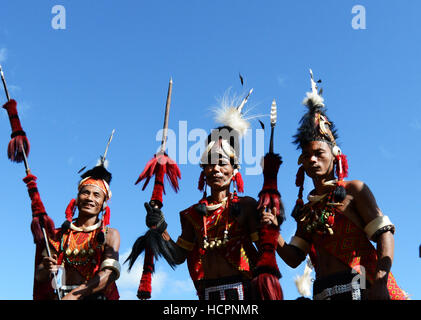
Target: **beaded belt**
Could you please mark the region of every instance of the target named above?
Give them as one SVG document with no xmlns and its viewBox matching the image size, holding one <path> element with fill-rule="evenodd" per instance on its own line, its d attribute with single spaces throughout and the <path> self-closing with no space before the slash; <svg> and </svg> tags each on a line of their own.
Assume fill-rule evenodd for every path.
<svg viewBox="0 0 421 320">
<path fill-rule="evenodd" d="M 357 282 L 351 282 L 351 283 L 343 285 L 336 285 L 332 287 L 324 289 L 323 291 L 315 295 L 314 295 L 313 299 L 316 300 L 329 300 L 330 297 L 338 294 L 342 294 L 347 292 L 351 292 L 352 296 L 352 300 L 361 300 L 361 295 L 360 284 Z"/>
<path fill-rule="evenodd" d="M 226 284 L 205 288 L 205 300 L 213 300 L 217 299 L 224 300 L 244 300 L 244 286 L 242 282 L 238 282 L 236 283 Z"/>
</svg>

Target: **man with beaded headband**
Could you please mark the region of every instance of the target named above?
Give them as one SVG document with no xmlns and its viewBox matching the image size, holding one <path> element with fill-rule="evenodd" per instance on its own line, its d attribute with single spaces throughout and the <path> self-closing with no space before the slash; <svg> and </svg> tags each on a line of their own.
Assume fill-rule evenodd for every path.
<svg viewBox="0 0 421 320">
<path fill-rule="evenodd" d="M 324 100 L 314 81 L 310 69 L 312 92 L 308 92 L 303 104 L 308 108 L 307 112 L 302 118 L 294 142 L 302 152 L 298 161 L 300 167 L 297 174 L 296 185 L 300 188 L 297 202 L 292 215 L 297 222 L 297 230 L 288 245 L 279 235 L 277 251 L 280 256 L 290 267 L 297 268 L 309 253 L 317 277 L 313 285 L 313 296 L 315 300 L 328 299 L 337 300 L 382 299 L 406 299 L 407 295 L 398 287 L 390 270 L 392 265 L 394 246 L 393 236 L 395 228 L 388 217 L 382 214 L 371 191 L 364 182 L 358 180 L 348 181 L 343 180 L 347 175 L 348 165 L 345 157 L 336 143 L 337 135 L 334 125 L 328 118 L 325 112 Z M 305 204 L 302 199 L 305 173 L 312 179 L 314 186 L 308 197 L 309 202 Z M 378 243 L 376 250 L 370 241 Z"/>
<path fill-rule="evenodd" d="M 50 288 L 51 276 L 61 265 L 64 269 L 64 279 L 60 291 L 63 300 L 117 300 L 119 296 L 115 282 L 120 274 L 119 254 L 120 238 L 119 232 L 115 229 L 108 227 L 110 220 L 110 210 L 107 203 L 112 194 L 109 186 L 112 176 L 104 166 L 104 161 L 100 161 L 100 163 L 92 169 L 87 171 L 81 176 L 82 180 L 78 183 L 78 193 L 76 199 L 71 200 L 66 210 L 66 219 L 60 228 L 56 230 L 55 235 L 49 239 L 52 256 L 48 257 L 45 251 L 41 262 L 36 269 L 35 280 L 40 288 Z M 78 216 L 74 219 L 75 209 L 79 210 Z M 48 292 L 43 291 L 44 297 L 48 297 Z M 104 212 L 102 217 L 100 220 L 100 212 Z"/>
<path fill-rule="evenodd" d="M 162 234 L 162 244 L 158 245 L 161 249 L 157 249 L 173 267 L 187 260 L 189 272 L 200 300 L 239 300 L 252 299 L 256 296 L 251 283 L 253 276 L 253 269 L 257 260 L 257 251 L 253 244 L 258 238 L 258 224 L 257 203 L 252 197 L 238 197 L 237 192 L 243 192 L 243 182 L 239 169 L 239 146 L 240 138 L 248 128 L 250 124 L 241 116 L 241 111 L 251 92 L 239 105 L 226 97 L 222 100 L 222 107 L 216 111 L 216 120 L 223 125 L 213 130 L 207 140 L 206 149 L 202 156 L 200 165 L 202 169 L 199 180 L 198 189 L 204 192 L 202 199 L 197 203 L 180 212 L 180 219 L 182 232 L 175 243 L 167 232 L 163 213 L 157 208 L 145 203 L 147 211 L 146 223 L 148 227 Z M 131 268 L 138 254 L 133 254 L 128 258 Z M 206 187 L 210 187 L 211 194 L 207 196 Z M 230 187 L 233 182 L 235 191 L 230 192 Z"/>
</svg>

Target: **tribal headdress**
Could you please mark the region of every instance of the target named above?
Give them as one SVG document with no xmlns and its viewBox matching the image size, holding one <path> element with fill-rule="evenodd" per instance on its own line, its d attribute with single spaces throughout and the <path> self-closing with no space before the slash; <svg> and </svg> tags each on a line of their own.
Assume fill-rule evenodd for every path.
<svg viewBox="0 0 421 320">
<path fill-rule="evenodd" d="M 204 169 L 207 164 L 217 163 L 221 157 L 229 160 L 234 169 L 233 175 L 231 179 L 228 183 L 234 182 L 234 198 L 237 199 L 237 192 L 244 192 L 244 185 L 242 177 L 239 170 L 240 166 L 239 156 L 240 154 L 240 140 L 245 134 L 250 125 L 246 118 L 242 115 L 242 110 L 253 90 L 252 88 L 246 97 L 240 100 L 237 98 L 229 97 L 227 93 L 220 101 L 220 106 L 214 110 L 215 114 L 215 120 L 222 125 L 212 130 L 207 139 L 206 144 L 206 148 L 201 158 L 200 166 Z M 202 171 L 199 180 L 198 190 L 204 191 L 203 202 L 206 202 L 206 181 L 204 171 Z"/>
<path fill-rule="evenodd" d="M 336 129 L 332 121 L 329 120 L 326 114 L 326 108 L 324 104 L 324 100 L 322 96 L 322 89 L 318 90 L 316 83 L 313 78 L 313 74 L 310 68 L 311 84 L 312 92 L 307 92 L 302 104 L 307 107 L 307 111 L 301 119 L 297 134 L 295 134 L 293 143 L 297 145 L 297 149 L 301 149 L 310 142 L 315 141 L 323 141 L 330 145 L 332 152 L 336 159 L 335 164 L 335 170 L 337 177 L 335 193 L 335 202 L 342 202 L 346 195 L 343 179 L 348 176 L 348 165 L 346 157 L 336 143 L 338 137 Z M 303 191 L 305 171 L 302 163 L 301 155 L 297 163 L 301 165 L 297 173 L 296 180 L 296 186 L 300 188 L 297 201 L 293 213 L 293 217 L 303 204 Z"/>
<path fill-rule="evenodd" d="M 110 224 L 110 209 L 107 202 L 111 197 L 112 193 L 110 189 L 110 183 L 112 179 L 112 174 L 107 169 L 108 162 L 106 159 L 107 151 L 115 131 L 114 129 L 108 141 L 104 155 L 100 157 L 96 166 L 82 174 L 81 179 L 78 184 L 78 194 L 84 186 L 93 186 L 101 190 L 105 196 L 102 209 L 103 213 L 102 222 L 102 231 L 98 233 L 98 240 L 101 244 L 105 242 L 105 227 Z M 68 205 L 65 212 L 66 218 L 65 222 L 62 225 L 62 233 L 66 232 L 71 226 L 77 205 L 77 199 L 72 199 Z"/>
</svg>

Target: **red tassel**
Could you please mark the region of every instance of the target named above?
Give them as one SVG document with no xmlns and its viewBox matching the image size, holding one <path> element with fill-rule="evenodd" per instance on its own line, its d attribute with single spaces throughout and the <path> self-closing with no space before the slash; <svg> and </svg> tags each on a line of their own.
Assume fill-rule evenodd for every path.
<svg viewBox="0 0 421 320">
<path fill-rule="evenodd" d="M 280 284 L 278 278 L 272 275 L 267 273 L 263 273 L 253 278 L 252 283 L 255 293 L 256 297 L 254 298 L 257 300 L 283 300 L 283 292 Z"/>
<path fill-rule="evenodd" d="M 42 226 L 44 227 L 46 232 L 49 237 L 53 236 L 55 232 L 55 228 L 53 220 L 46 214 L 46 211 L 41 199 L 36 183 L 37 177 L 29 173 L 23 180 L 26 184 L 31 201 L 31 206 L 32 214 L 33 218 L 31 224 L 31 229 L 34 239 L 34 243 L 40 243 L 44 240 L 44 235 L 42 231 Z"/>
<path fill-rule="evenodd" d="M 106 226 L 110 224 L 110 208 L 108 206 L 105 208 L 105 212 L 103 218 L 103 225 Z"/>
<path fill-rule="evenodd" d="M 259 255 L 255 271 L 256 276 L 253 280 L 253 285 L 256 290 L 258 295 L 257 299 L 268 300 L 282 300 L 283 298 L 282 290 L 279 282 L 280 274 L 276 259 L 276 250 L 278 242 L 279 229 L 268 225 L 264 225 L 260 228 L 259 235 L 259 243 L 258 248 Z"/>
<path fill-rule="evenodd" d="M 198 189 L 201 191 L 203 191 L 205 187 L 205 176 L 204 171 L 202 171 L 199 178 Z"/>
<path fill-rule="evenodd" d="M 337 161 L 336 172 L 339 182 L 348 176 L 348 163 L 346 155 L 340 154 L 336 156 Z"/>
<path fill-rule="evenodd" d="M 235 174 L 234 179 L 234 180 L 238 189 L 238 192 L 243 193 L 244 191 L 244 183 L 240 172 L 239 171 Z"/>
<path fill-rule="evenodd" d="M 296 175 L 296 179 L 295 183 L 297 187 L 300 187 L 304 185 L 305 173 L 304 167 L 302 166 L 300 166 L 298 170 Z"/>
<path fill-rule="evenodd" d="M 66 220 L 70 222 L 72 222 L 73 217 L 76 205 L 76 199 L 72 199 L 69 203 L 65 211 Z"/>
<path fill-rule="evenodd" d="M 155 175 L 155 182 L 151 200 L 159 201 L 162 205 L 162 194 L 165 194 L 164 181 L 164 177 L 167 176 L 171 186 L 177 193 L 179 189 L 178 180 L 182 177 L 178 166 L 176 162 L 170 158 L 165 154 L 160 154 L 153 157 L 146 165 L 143 171 L 135 183 L 136 184 L 143 180 L 146 180 L 141 190 L 144 190 L 148 184 L 151 178 Z"/>
<path fill-rule="evenodd" d="M 17 110 L 17 102 L 12 99 L 2 106 L 7 110 L 12 131 L 11 138 L 12 138 L 8 146 L 8 157 L 11 161 L 16 162 L 21 162 L 24 160 L 23 151 L 24 150 L 26 155 L 28 156 L 30 149 L 30 145 L 25 133 L 22 128 L 19 118 Z"/>
<path fill-rule="evenodd" d="M 143 268 L 142 276 L 140 282 L 138 290 L 137 297 L 142 300 L 151 298 L 152 284 L 152 274 L 154 270 L 154 257 L 152 252 L 149 248 L 145 248 L 145 252 Z"/>
</svg>

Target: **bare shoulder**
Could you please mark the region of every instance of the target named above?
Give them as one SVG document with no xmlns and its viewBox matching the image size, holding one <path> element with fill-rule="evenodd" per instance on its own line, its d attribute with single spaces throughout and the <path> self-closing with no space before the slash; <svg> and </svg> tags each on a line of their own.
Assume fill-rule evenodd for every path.
<svg viewBox="0 0 421 320">
<path fill-rule="evenodd" d="M 352 194 L 357 194 L 362 191 L 365 189 L 363 188 L 367 188 L 366 184 L 362 181 L 360 180 L 353 180 L 349 181 L 346 181 L 346 190 Z"/>
<path fill-rule="evenodd" d="M 240 198 L 241 200 L 241 205 L 245 208 L 256 209 L 257 205 L 257 201 L 253 198 L 249 196 L 245 196 Z"/>
<path fill-rule="evenodd" d="M 120 239 L 120 234 L 118 230 L 114 228 L 108 228 L 107 234 L 107 238 L 106 240 L 107 244 L 111 246 L 115 246 L 117 244 L 119 247 Z"/>
</svg>

